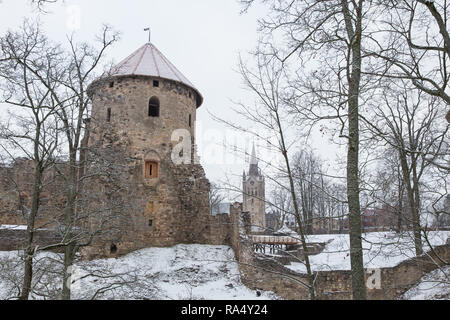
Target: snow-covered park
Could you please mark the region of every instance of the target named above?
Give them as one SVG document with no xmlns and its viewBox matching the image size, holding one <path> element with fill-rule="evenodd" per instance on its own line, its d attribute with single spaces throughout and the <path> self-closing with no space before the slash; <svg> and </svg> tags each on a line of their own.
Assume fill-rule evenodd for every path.
<svg viewBox="0 0 450 320">
<path fill-rule="evenodd" d="M 168 248 L 147 248 L 116 258 L 79 262 L 72 269 L 72 299 L 79 299 L 211 299 L 241 300 L 268 299 L 280 299 L 275 293 L 251 290 L 244 286 L 240 279 L 237 263 L 232 249 L 228 246 L 192 245 L 178 245 Z M 392 267 L 414 256 L 411 234 L 405 233 L 400 236 L 392 232 L 365 233 L 363 243 L 365 268 Z M 326 243 L 323 252 L 309 257 L 314 271 L 329 270 L 350 270 L 349 237 L 346 233 L 331 235 L 311 235 L 306 237 L 309 243 L 317 242 Z M 62 256 L 56 253 L 40 252 L 35 259 L 34 276 L 32 299 L 57 299 L 61 286 Z M 23 263 L 20 251 L 0 252 L 0 300 L 16 298 L 22 283 Z M 437 270 L 425 276 L 417 286 L 408 291 L 402 298 L 407 299 L 436 299 L 450 296 L 450 286 L 447 278 L 450 270 L 447 266 L 443 271 Z M 450 235 L 450 231 L 428 232 L 428 241 L 433 246 L 445 244 Z M 300 262 L 293 262 L 285 266 L 290 269 L 301 273 L 305 272 L 305 266 Z M 425 251 L 428 245 L 425 241 Z"/>
<path fill-rule="evenodd" d="M 234 300 L 279 299 L 273 293 L 253 291 L 244 286 L 240 280 L 237 264 L 232 250 L 229 246 L 193 245 L 179 245 L 169 248 L 150 248 L 139 250 L 119 258 L 101 259 L 77 264 L 72 270 L 72 299 L 162 299 L 166 300 L 201 299 L 227 299 Z M 54 253 L 40 253 L 36 259 L 34 290 L 31 299 L 54 299 L 61 286 L 61 257 Z M 22 266 L 20 253 L 16 252 L 0 252 L 0 300 L 11 299 L 17 296 L 16 284 L 21 284 Z"/>
<path fill-rule="evenodd" d="M 363 234 L 363 244 L 365 268 L 371 268 L 394 267 L 403 261 L 415 257 L 414 243 L 412 232 L 406 232 L 399 234 L 392 232 L 372 232 Z M 313 271 L 340 270 L 350 270 L 350 258 L 349 251 L 350 243 L 348 234 L 327 234 L 323 235 L 307 235 L 307 243 L 317 242 L 326 243 L 324 250 L 319 254 L 310 256 L 311 267 Z M 450 231 L 431 231 L 427 233 L 427 240 L 423 239 L 424 250 L 429 251 L 429 244 L 436 246 L 445 244 L 450 235 Z M 285 267 L 294 271 L 303 273 L 307 272 L 304 264 L 300 262 L 293 262 Z"/>
</svg>

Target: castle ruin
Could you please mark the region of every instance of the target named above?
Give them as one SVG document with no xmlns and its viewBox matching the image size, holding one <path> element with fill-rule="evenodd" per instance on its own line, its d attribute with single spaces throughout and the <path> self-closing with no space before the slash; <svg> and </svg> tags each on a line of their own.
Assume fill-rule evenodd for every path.
<svg viewBox="0 0 450 320">
<path fill-rule="evenodd" d="M 181 243 L 221 244 L 226 242 L 227 233 L 222 221 L 224 217 L 214 217 L 210 215 L 209 195 L 210 185 L 195 153 L 195 130 L 196 110 L 202 105 L 203 97 L 191 82 L 151 43 L 146 43 L 112 69 L 111 72 L 94 81 L 87 90 L 92 101 L 92 113 L 85 123 L 89 126 L 82 143 L 87 148 L 95 146 L 99 153 L 108 152 L 115 145 L 121 145 L 121 158 L 128 159 L 128 165 L 124 171 L 128 180 L 127 189 L 121 193 L 133 203 L 126 212 L 127 221 L 112 238 L 98 240 L 86 251 L 88 256 L 105 256 L 123 254 L 142 248 L 154 246 L 170 246 Z M 8 181 L 4 180 L 0 202 L 0 224 L 26 224 L 26 220 L 16 212 L 21 206 L 14 203 L 22 198 L 11 194 L 8 190 Z M 99 188 L 94 185 L 88 185 L 84 188 Z M 108 199 L 98 199 L 98 201 L 108 201 Z"/>
</svg>

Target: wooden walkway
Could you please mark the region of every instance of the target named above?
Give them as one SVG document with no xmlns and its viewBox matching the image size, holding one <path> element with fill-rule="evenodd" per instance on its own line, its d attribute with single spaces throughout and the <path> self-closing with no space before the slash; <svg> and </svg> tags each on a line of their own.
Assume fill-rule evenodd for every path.
<svg viewBox="0 0 450 320">
<path fill-rule="evenodd" d="M 276 254 L 278 250 L 283 250 L 284 245 L 286 250 L 288 246 L 295 245 L 299 243 L 298 239 L 288 236 L 274 236 L 256 235 L 252 235 L 253 248 L 255 252 L 261 252 L 266 253 L 266 249 L 269 248 L 269 253 Z"/>
<path fill-rule="evenodd" d="M 273 244 L 277 244 L 292 245 L 297 244 L 301 241 L 299 239 L 289 236 L 275 236 L 255 235 L 251 235 L 253 243 Z"/>
</svg>

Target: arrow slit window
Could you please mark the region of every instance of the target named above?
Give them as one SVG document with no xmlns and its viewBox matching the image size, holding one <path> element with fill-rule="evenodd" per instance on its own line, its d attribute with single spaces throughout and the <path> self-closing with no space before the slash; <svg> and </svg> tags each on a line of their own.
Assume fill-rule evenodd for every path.
<svg viewBox="0 0 450 320">
<path fill-rule="evenodd" d="M 150 178 L 150 179 L 159 177 L 158 176 L 158 163 L 154 161 L 146 161 L 145 164 L 145 178 Z"/>
</svg>

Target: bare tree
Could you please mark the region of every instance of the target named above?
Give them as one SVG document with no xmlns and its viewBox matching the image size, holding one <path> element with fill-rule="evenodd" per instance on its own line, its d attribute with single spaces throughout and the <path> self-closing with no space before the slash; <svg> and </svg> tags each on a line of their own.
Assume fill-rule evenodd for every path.
<svg viewBox="0 0 450 320">
<path fill-rule="evenodd" d="M 268 60 L 261 51 L 254 55 L 256 62 L 255 72 L 241 60 L 239 66 L 240 73 L 246 87 L 256 98 L 255 106 L 249 106 L 239 103 L 235 111 L 247 120 L 261 127 L 267 135 L 276 138 L 276 143 L 270 145 L 278 155 L 282 156 L 282 166 L 278 168 L 280 173 L 284 175 L 288 181 L 288 187 L 285 188 L 290 192 L 293 208 L 293 212 L 298 224 L 298 232 L 300 236 L 300 241 L 304 254 L 304 260 L 307 271 L 307 276 L 309 280 L 308 288 L 311 299 L 315 299 L 314 277 L 312 273 L 304 231 L 301 221 L 300 210 L 298 204 L 294 181 L 288 151 L 290 144 L 285 133 L 286 127 L 286 109 L 282 99 L 283 91 L 283 75 L 282 66 L 278 61 L 272 60 Z M 239 125 L 216 117 L 216 119 L 234 128 L 251 134 L 247 128 Z M 268 136 L 264 139 L 270 143 Z"/>
<path fill-rule="evenodd" d="M 322 160 L 309 150 L 303 149 L 294 156 L 294 178 L 299 194 L 298 198 L 302 213 L 305 229 L 309 234 L 313 233 L 313 226 L 319 224 L 324 226 L 327 232 L 333 228 L 333 222 L 336 218 L 339 222 L 339 231 L 344 225 L 343 221 L 348 214 L 344 208 L 347 201 L 343 200 L 346 196 L 342 192 L 337 183 L 333 181 L 335 177 L 331 178 L 326 175 L 322 166 Z"/>
<path fill-rule="evenodd" d="M 390 1 L 379 1 L 383 9 L 384 23 L 380 24 L 380 28 L 386 36 L 384 40 L 377 43 L 377 50 L 367 51 L 366 54 L 376 56 L 384 61 L 386 67 L 371 72 L 383 77 L 408 79 L 418 89 L 428 94 L 442 99 L 446 104 L 450 105 L 449 81 L 450 43 L 450 36 L 447 29 L 449 4 L 446 0 L 433 1 L 421 0 L 392 0 Z M 450 109 L 444 115 L 449 122 Z"/>
<path fill-rule="evenodd" d="M 13 85 L 24 86 L 29 96 L 15 102 L 9 96 L 6 102 L 16 105 L 23 105 L 26 98 L 31 101 L 32 94 L 43 95 L 41 101 L 34 102 L 36 128 L 35 147 L 37 154 L 31 159 L 35 160 L 36 198 L 29 223 L 31 239 L 35 216 L 39 208 L 39 194 L 41 190 L 43 170 L 51 164 L 54 179 L 53 184 L 53 198 L 63 201 L 63 206 L 54 205 L 53 215 L 47 213 L 49 226 L 55 227 L 61 238 L 60 242 L 42 247 L 42 250 L 61 248 L 65 249 L 62 299 L 70 299 L 69 271 L 80 248 L 92 245 L 98 238 L 117 237 L 120 232 L 119 225 L 125 226 L 126 222 L 122 219 L 126 196 L 124 194 L 130 181 L 126 176 L 130 160 L 122 157 L 123 152 L 121 143 L 115 143 L 114 133 L 110 133 L 105 145 L 88 144 L 90 118 L 90 100 L 87 90 L 88 86 L 96 77 L 95 73 L 104 57 L 107 49 L 118 40 L 118 35 L 106 26 L 98 38 L 100 48 L 95 48 L 86 43 L 76 43 L 72 37 L 68 39 L 70 51 L 65 53 L 56 46 L 52 47 L 37 26 L 28 25 L 22 32 L 8 34 L 2 42 L 4 52 L 2 60 L 9 64 L 2 67 L 10 93 Z M 30 81 L 24 76 L 13 78 L 9 70 L 16 68 L 21 65 L 25 75 L 32 77 Z M 9 143 L 14 138 L 24 138 L 20 135 L 13 135 L 5 127 L 3 132 Z M 25 298 L 29 293 L 31 282 L 31 271 L 25 280 L 27 290 L 23 293 Z M 34 57 L 26 51 L 22 56 L 18 56 L 18 50 L 33 50 Z M 25 150 L 26 146 L 15 141 L 16 146 Z M 47 158 L 52 160 L 47 164 L 43 161 Z M 17 123 L 9 123 L 9 127 L 14 127 Z M 108 133 L 108 128 L 103 128 L 103 132 Z M 25 267 L 31 269 L 29 262 Z M 17 89 L 14 94 L 21 90 Z M 48 150 L 49 146 L 54 149 Z"/>
<path fill-rule="evenodd" d="M 421 233 L 420 213 L 423 206 L 421 199 L 424 178 L 431 163 L 426 160 L 429 154 L 442 157 L 448 154 L 449 150 L 445 150 L 445 141 L 448 140 L 447 135 L 450 125 L 442 126 L 435 120 L 443 114 L 442 102 L 434 97 L 430 98 L 422 91 L 409 88 L 405 81 L 390 81 L 382 93 L 384 103 L 380 106 L 373 108 L 373 116 L 370 120 L 363 117 L 365 122 L 378 138 L 380 138 L 397 152 L 401 171 L 400 171 L 408 202 L 408 210 L 411 214 L 414 233 L 414 239 L 416 254 L 420 256 L 423 252 Z"/>
<path fill-rule="evenodd" d="M 319 163 L 319 159 L 315 157 L 311 151 L 302 150 L 295 155 L 293 169 L 294 175 L 294 179 L 299 195 L 299 205 L 301 208 L 304 226 L 307 233 L 311 234 L 314 215 L 317 217 L 324 213 L 324 201 L 320 201 L 321 195 L 325 193 L 323 177 Z"/>
<path fill-rule="evenodd" d="M 225 198 L 222 193 L 221 195 L 221 190 L 219 187 L 216 183 L 211 183 L 210 188 L 209 198 L 211 214 L 220 209 L 220 205 L 223 201 Z"/>
<path fill-rule="evenodd" d="M 46 12 L 45 7 L 46 5 L 56 3 L 59 1 L 57 0 L 30 0 L 31 4 L 36 6 L 40 12 Z"/>
<path fill-rule="evenodd" d="M 366 1 L 284 1 L 262 1 L 270 5 L 271 16 L 261 21 L 261 29 L 266 35 L 265 39 L 268 49 L 264 54 L 278 60 L 287 67 L 287 62 L 294 60 L 297 66 L 289 72 L 299 79 L 291 82 L 292 96 L 286 101 L 299 121 L 298 126 L 305 128 L 324 120 L 336 123 L 340 137 L 345 138 L 347 146 L 347 191 L 351 247 L 352 289 L 354 299 L 366 299 L 365 272 L 364 274 L 361 232 L 360 176 L 359 160 L 360 150 L 360 98 L 369 88 L 369 79 L 362 79 L 363 59 L 363 48 L 371 31 L 368 27 L 372 16 L 373 3 Z M 256 0 L 244 0 L 245 10 Z M 286 40 L 279 44 L 273 34 Z"/>
<path fill-rule="evenodd" d="M 376 173 L 375 183 L 376 189 L 373 193 L 373 197 L 379 202 L 393 209 L 393 215 L 391 218 L 397 220 L 392 222 L 391 226 L 395 227 L 396 232 L 400 233 L 404 228 L 408 228 L 412 220 L 407 211 L 407 205 L 405 185 L 400 162 L 397 150 L 391 147 L 385 147 L 381 152 L 384 160 L 380 165 Z"/>
<path fill-rule="evenodd" d="M 84 153 L 87 146 L 82 145 L 83 134 L 87 134 L 86 120 L 89 116 L 90 99 L 87 92 L 88 85 L 95 79 L 95 73 L 108 48 L 112 46 L 118 39 L 118 34 L 111 31 L 111 27 L 105 26 L 100 36 L 97 37 L 99 48 L 95 48 L 86 43 L 76 43 L 72 37 L 68 39 L 70 50 L 66 63 L 66 77 L 58 79 L 63 89 L 59 91 L 51 90 L 52 97 L 61 106 L 58 110 L 58 117 L 61 122 L 61 129 L 65 136 L 65 143 L 68 167 L 60 173 L 64 180 L 64 188 L 66 192 L 66 203 L 64 217 L 65 235 L 66 237 L 73 232 L 73 228 L 78 224 L 74 222 L 77 217 L 77 200 L 81 193 L 80 189 L 84 186 L 81 182 L 87 178 L 83 174 L 87 165 Z M 64 266 L 65 270 L 62 295 L 63 299 L 70 299 L 70 289 L 67 285 L 68 274 L 67 270 L 73 263 L 75 254 L 81 246 L 89 245 L 92 240 L 84 241 L 77 241 L 75 236 L 69 241 L 65 241 L 65 257 Z"/>
<path fill-rule="evenodd" d="M 33 162 L 34 170 L 32 177 L 33 181 L 31 209 L 27 218 L 27 237 L 25 259 L 24 281 L 20 299 L 28 299 L 30 291 L 33 272 L 33 257 L 35 253 L 34 237 L 35 227 L 35 220 L 40 208 L 40 197 L 44 184 L 44 172 L 54 164 L 54 159 L 58 151 L 58 123 L 56 119 L 58 104 L 51 96 L 51 90 L 57 90 L 58 84 L 54 79 L 60 76 L 57 66 L 61 61 L 60 57 L 61 51 L 57 46 L 51 44 L 41 33 L 39 26 L 33 23 L 25 22 L 20 32 L 9 32 L 0 39 L 1 58 L 0 75 L 4 102 L 13 109 L 9 121 L 0 126 L 0 137 L 3 141 L 2 148 L 10 155 L 11 159 L 16 159 L 17 152 Z"/>
<path fill-rule="evenodd" d="M 441 203 L 439 207 L 438 206 L 436 224 L 439 228 L 449 228 L 450 226 L 450 195 L 448 192 L 445 197 L 442 201 L 442 205 Z"/>
<path fill-rule="evenodd" d="M 280 225 L 283 226 L 293 217 L 294 217 L 292 201 L 290 197 L 290 192 L 283 186 L 276 186 L 271 193 L 271 204 L 273 204 L 274 211 L 280 213 Z"/>
</svg>

